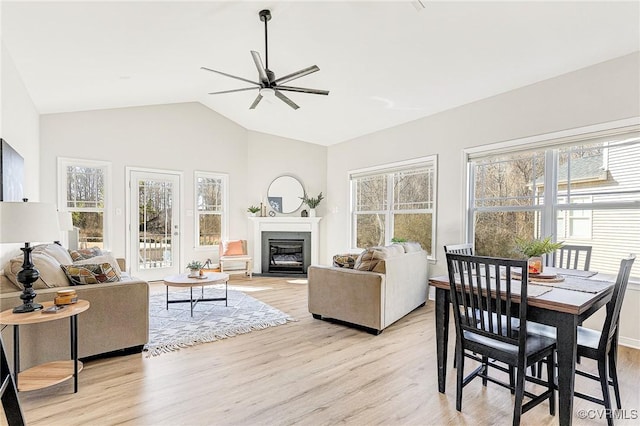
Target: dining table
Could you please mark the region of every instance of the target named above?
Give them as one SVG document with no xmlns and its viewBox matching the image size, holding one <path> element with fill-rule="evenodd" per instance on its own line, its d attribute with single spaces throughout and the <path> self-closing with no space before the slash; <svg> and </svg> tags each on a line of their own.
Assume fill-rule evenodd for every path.
<svg viewBox="0 0 640 426">
<path fill-rule="evenodd" d="M 611 299 L 616 276 L 590 271 L 544 267 L 545 276 L 557 276 L 556 280 L 536 280 L 530 276 L 528 284 L 528 300 L 527 320 L 556 327 L 557 355 L 558 418 L 560 426 L 571 425 L 573 414 L 573 403 L 577 350 L 577 327 L 607 303 Z M 448 275 L 432 277 L 429 282 L 435 289 L 435 314 L 438 382 L 438 391 L 445 394 L 446 373 L 450 310 L 450 287 Z M 519 294 L 513 294 L 514 299 L 519 300 Z"/>
</svg>

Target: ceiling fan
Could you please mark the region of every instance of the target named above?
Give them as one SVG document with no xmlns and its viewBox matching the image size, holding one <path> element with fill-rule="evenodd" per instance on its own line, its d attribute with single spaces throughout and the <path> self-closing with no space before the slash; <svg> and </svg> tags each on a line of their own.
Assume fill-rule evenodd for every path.
<svg viewBox="0 0 640 426">
<path fill-rule="evenodd" d="M 269 69 L 268 52 L 267 22 L 271 19 L 271 11 L 266 9 L 259 12 L 260 20 L 264 22 L 265 32 L 265 65 L 263 65 L 260 55 L 257 51 L 250 51 L 258 71 L 259 82 L 253 81 L 216 70 L 204 67 L 202 69 L 216 73 L 252 84 L 256 86 L 208 93 L 212 95 L 229 93 L 259 89 L 259 93 L 249 108 L 254 110 L 264 96 L 274 96 L 280 99 L 295 110 L 300 107 L 283 93 L 284 91 L 324 95 L 328 95 L 330 91 L 289 86 L 282 85 L 282 84 L 315 72 L 320 69 L 315 65 L 303 69 L 280 78 L 276 78 L 274 72 Z"/>
</svg>

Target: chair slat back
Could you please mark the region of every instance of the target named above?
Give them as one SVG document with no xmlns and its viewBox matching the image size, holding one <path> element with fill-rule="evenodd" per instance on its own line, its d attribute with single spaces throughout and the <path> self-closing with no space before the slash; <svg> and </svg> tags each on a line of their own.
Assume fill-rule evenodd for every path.
<svg viewBox="0 0 640 426">
<path fill-rule="evenodd" d="M 454 315 L 458 336 L 463 337 L 463 331 L 468 331 L 476 334 L 523 348 L 526 340 L 526 326 L 528 269 L 526 260 L 495 258 L 452 253 L 446 254 L 451 290 L 451 298 L 454 309 Z M 514 273 L 518 274 L 520 286 L 520 302 L 517 307 L 512 300 L 514 284 L 519 282 L 514 280 Z M 520 322 L 519 331 L 512 327 L 512 318 L 518 318 Z"/>
<path fill-rule="evenodd" d="M 607 312 L 599 344 L 599 349 L 604 350 L 611 342 L 617 330 L 619 322 L 619 317 L 627 287 L 632 266 L 636 258 L 636 254 L 630 254 L 629 256 L 621 260 L 619 269 L 611 300 L 607 303 L 606 310 Z"/>
<path fill-rule="evenodd" d="M 563 247 L 555 251 L 554 253 L 547 255 L 546 266 L 550 266 L 559 268 L 579 270 L 579 269 L 589 271 L 592 248 L 591 246 L 575 245 L 564 245 Z"/>
<path fill-rule="evenodd" d="M 444 247 L 445 253 L 451 253 L 460 254 L 473 255 L 473 245 L 470 243 L 464 243 L 460 244 L 445 245 Z M 456 268 L 456 273 L 459 272 Z M 457 263 L 455 266 L 457 267 Z"/>
</svg>

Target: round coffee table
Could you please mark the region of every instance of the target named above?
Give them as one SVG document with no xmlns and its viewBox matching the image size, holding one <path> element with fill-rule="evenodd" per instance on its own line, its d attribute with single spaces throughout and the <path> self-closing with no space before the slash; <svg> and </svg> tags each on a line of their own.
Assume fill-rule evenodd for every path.
<svg viewBox="0 0 640 426">
<path fill-rule="evenodd" d="M 228 294 L 228 285 L 229 275 L 225 273 L 209 272 L 202 275 L 202 278 L 190 278 L 187 273 L 169 276 L 164 278 L 164 283 L 166 287 L 166 308 L 168 309 L 170 303 L 184 303 L 189 302 L 191 307 L 191 316 L 193 316 L 193 310 L 198 302 L 215 301 L 225 301 L 225 306 L 228 306 L 227 302 Z M 225 283 L 225 293 L 224 297 L 212 298 L 204 298 L 204 286 L 207 285 L 221 284 Z M 169 287 L 186 287 L 190 288 L 190 299 L 169 300 Z M 200 298 L 194 299 L 193 294 L 193 287 L 201 287 L 201 294 Z"/>
</svg>

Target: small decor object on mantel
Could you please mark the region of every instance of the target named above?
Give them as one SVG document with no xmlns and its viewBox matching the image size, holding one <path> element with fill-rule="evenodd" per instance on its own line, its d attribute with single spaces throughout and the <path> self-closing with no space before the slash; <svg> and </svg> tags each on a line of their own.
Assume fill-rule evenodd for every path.
<svg viewBox="0 0 640 426">
<path fill-rule="evenodd" d="M 303 209 L 301 212 L 301 217 L 308 217 L 308 213 L 306 209 Z"/>
<path fill-rule="evenodd" d="M 317 198 L 311 198 L 307 197 L 306 192 L 303 197 L 300 197 L 305 204 L 309 206 L 310 210 L 309 211 L 309 217 L 314 217 L 316 216 L 316 212 L 315 210 L 316 208 L 324 198 L 322 192 L 320 192 Z"/>
<path fill-rule="evenodd" d="M 203 273 L 202 269 L 203 265 L 202 262 L 196 260 L 192 260 L 186 267 L 190 270 L 190 274 L 187 276 L 191 278 L 196 278 L 201 276 Z"/>
<path fill-rule="evenodd" d="M 542 255 L 551 253 L 563 247 L 564 242 L 552 242 L 551 235 L 543 239 L 535 239 L 515 238 L 516 250 L 528 258 L 528 268 L 530 274 L 541 274 L 543 271 L 543 266 Z"/>
<path fill-rule="evenodd" d="M 276 216 L 276 212 L 272 210 L 270 212 L 269 210 L 269 215 L 270 217 L 274 217 Z"/>
<path fill-rule="evenodd" d="M 253 217 L 257 216 L 257 213 L 260 212 L 261 208 L 262 207 L 253 206 L 253 205 L 249 207 L 248 206 L 247 211 L 252 214 L 250 215 Z"/>
</svg>

